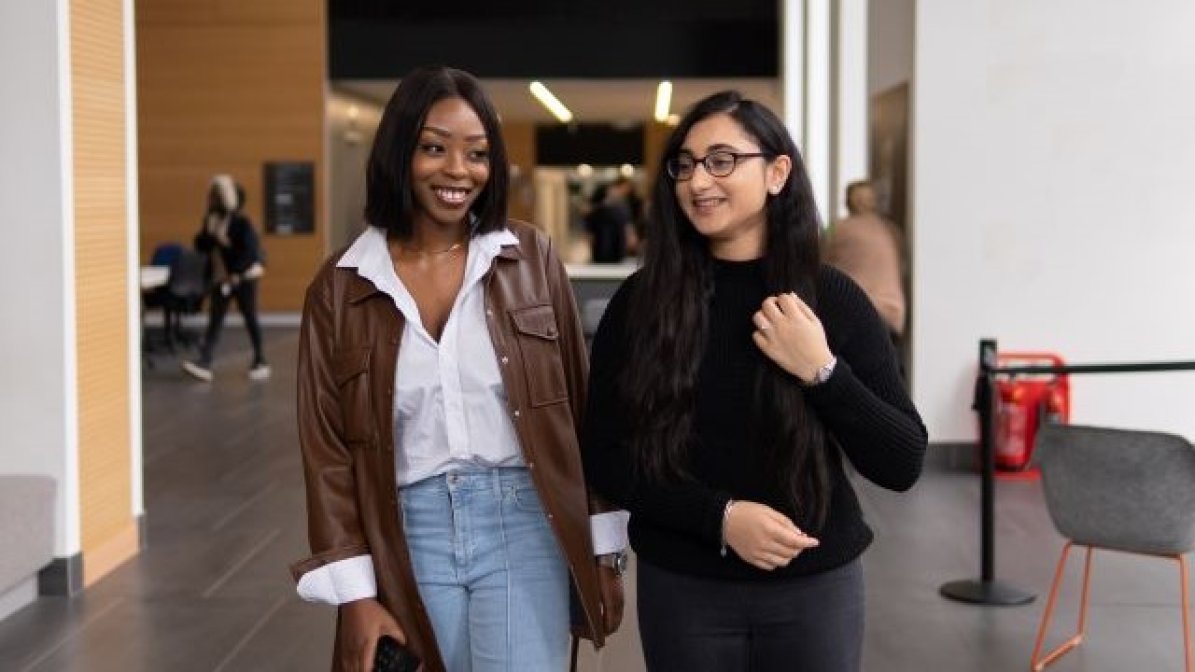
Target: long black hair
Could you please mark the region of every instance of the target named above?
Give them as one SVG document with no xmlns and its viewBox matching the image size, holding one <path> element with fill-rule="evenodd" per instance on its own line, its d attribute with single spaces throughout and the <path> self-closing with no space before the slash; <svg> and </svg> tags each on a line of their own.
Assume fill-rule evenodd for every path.
<svg viewBox="0 0 1195 672">
<path fill-rule="evenodd" d="M 817 303 L 815 287 L 819 261 L 818 242 L 820 223 L 810 184 L 800 153 L 782 122 L 768 108 L 733 91 L 723 91 L 697 102 L 670 135 L 656 178 L 652 210 L 649 217 L 645 260 L 629 296 L 630 351 L 631 359 L 618 383 L 634 429 L 631 447 L 638 478 L 665 480 L 690 478 L 687 468 L 698 374 L 708 331 L 708 305 L 713 289 L 713 262 L 708 242 L 694 227 L 678 203 L 675 180 L 666 172 L 667 161 L 677 156 L 693 125 L 714 115 L 726 114 L 757 142 L 769 161 L 782 154 L 790 157 L 793 166 L 781 191 L 766 198 L 766 239 L 763 265 L 768 294 L 794 291 L 813 308 Z M 829 465 L 823 428 L 803 398 L 797 379 L 770 362 L 757 381 L 755 396 L 757 439 L 763 445 L 767 468 L 805 526 L 818 530 L 824 522 L 830 494 Z"/>
<path fill-rule="evenodd" d="M 415 69 L 404 77 L 386 105 L 367 161 L 365 214 L 367 223 L 388 231 L 401 239 L 409 239 L 412 232 L 412 217 L 416 206 L 411 184 L 411 163 L 420 134 L 430 108 L 440 100 L 457 97 L 463 99 L 478 116 L 486 132 L 489 154 L 489 178 L 472 209 L 477 221 L 472 232 L 478 234 L 502 229 L 506 224 L 509 175 L 506 150 L 496 109 L 476 78 L 466 72 L 442 66 L 428 66 Z"/>
</svg>

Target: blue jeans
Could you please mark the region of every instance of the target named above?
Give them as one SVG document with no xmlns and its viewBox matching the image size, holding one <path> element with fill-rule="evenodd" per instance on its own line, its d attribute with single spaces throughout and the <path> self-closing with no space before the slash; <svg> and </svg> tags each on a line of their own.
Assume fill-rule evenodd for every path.
<svg viewBox="0 0 1195 672">
<path fill-rule="evenodd" d="M 448 672 L 476 672 L 553 671 L 566 669 L 569 640 L 568 579 L 567 567 L 526 468 L 494 468 L 450 472 L 406 486 L 400 492 L 401 511 L 415 576 Z"/>
</svg>

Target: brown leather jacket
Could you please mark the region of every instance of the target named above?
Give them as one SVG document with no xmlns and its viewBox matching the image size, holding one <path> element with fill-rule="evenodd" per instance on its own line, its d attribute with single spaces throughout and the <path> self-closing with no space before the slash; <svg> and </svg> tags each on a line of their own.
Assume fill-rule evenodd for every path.
<svg viewBox="0 0 1195 672">
<path fill-rule="evenodd" d="M 295 579 L 320 566 L 362 554 L 372 554 L 380 601 L 396 618 L 408 637 L 408 644 L 425 662 L 425 671 L 442 670 L 444 666 L 414 578 L 398 510 L 394 460 L 393 385 L 404 320 L 389 297 L 349 268 L 336 268 L 339 253 L 326 262 L 308 289 L 303 313 L 298 364 L 298 426 L 305 470 L 311 557 L 291 567 Z M 501 368 L 510 411 L 525 460 L 570 569 L 574 592 L 584 613 L 584 622 L 573 626 L 598 646 L 603 645 L 601 592 L 588 524 L 591 509 L 602 506 L 588 497 L 577 441 L 585 401 L 587 356 L 572 291 L 564 268 L 547 237 L 528 225 L 512 221 L 508 225 L 520 244 L 503 247 L 483 281 L 490 336 L 499 357 L 509 362 Z"/>
</svg>

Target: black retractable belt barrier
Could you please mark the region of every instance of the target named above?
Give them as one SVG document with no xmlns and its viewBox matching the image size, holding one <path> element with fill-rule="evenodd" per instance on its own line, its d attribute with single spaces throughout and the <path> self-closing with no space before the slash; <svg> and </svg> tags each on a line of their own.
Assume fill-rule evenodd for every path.
<svg viewBox="0 0 1195 672">
<path fill-rule="evenodd" d="M 982 339 L 979 344 L 979 371 L 977 376 L 973 406 L 979 416 L 980 429 L 981 487 L 981 574 L 979 579 L 951 581 L 942 585 L 939 591 L 944 597 L 970 603 L 988 605 L 1022 605 L 1033 601 L 1035 595 L 997 580 L 995 574 L 994 503 L 995 459 L 995 406 L 997 402 L 995 379 L 997 375 L 1047 374 L 1130 373 L 1195 370 L 1195 361 L 1108 364 L 1094 365 L 1044 365 L 1005 367 L 997 366 L 997 348 L 995 339 Z"/>
</svg>

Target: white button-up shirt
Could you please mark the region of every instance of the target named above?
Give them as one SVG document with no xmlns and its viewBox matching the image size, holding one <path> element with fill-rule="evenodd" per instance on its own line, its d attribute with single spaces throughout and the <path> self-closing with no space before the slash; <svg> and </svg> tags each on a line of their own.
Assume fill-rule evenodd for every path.
<svg viewBox="0 0 1195 672">
<path fill-rule="evenodd" d="M 351 268 L 390 297 L 406 321 L 396 368 L 393 421 L 396 451 L 396 482 L 401 487 L 467 464 L 486 466 L 518 466 L 523 463 L 517 435 L 506 410 L 507 400 L 498 361 L 486 322 L 483 279 L 503 245 L 518 245 L 518 239 L 507 229 L 470 238 L 463 281 L 438 343 L 424 327 L 415 300 L 395 272 L 383 230 L 370 226 L 338 261 L 338 267 Z"/>
<path fill-rule="evenodd" d="M 339 268 L 351 268 L 391 298 L 406 320 L 396 370 L 393 421 L 395 436 L 396 485 L 400 487 L 471 464 L 486 467 L 523 465 L 517 434 L 507 412 L 507 399 L 500 369 L 507 360 L 496 355 L 487 325 L 483 280 L 504 245 L 518 245 L 518 238 L 507 229 L 471 237 L 463 281 L 438 343 L 424 327 L 416 303 L 396 273 L 383 230 L 369 226 L 337 262 Z M 302 577 L 297 590 L 304 599 L 335 604 L 376 596 L 376 584 L 370 556 L 357 556 L 310 571 Z M 626 512 L 612 512 L 591 517 L 596 554 L 615 552 L 626 547 Z"/>
</svg>

